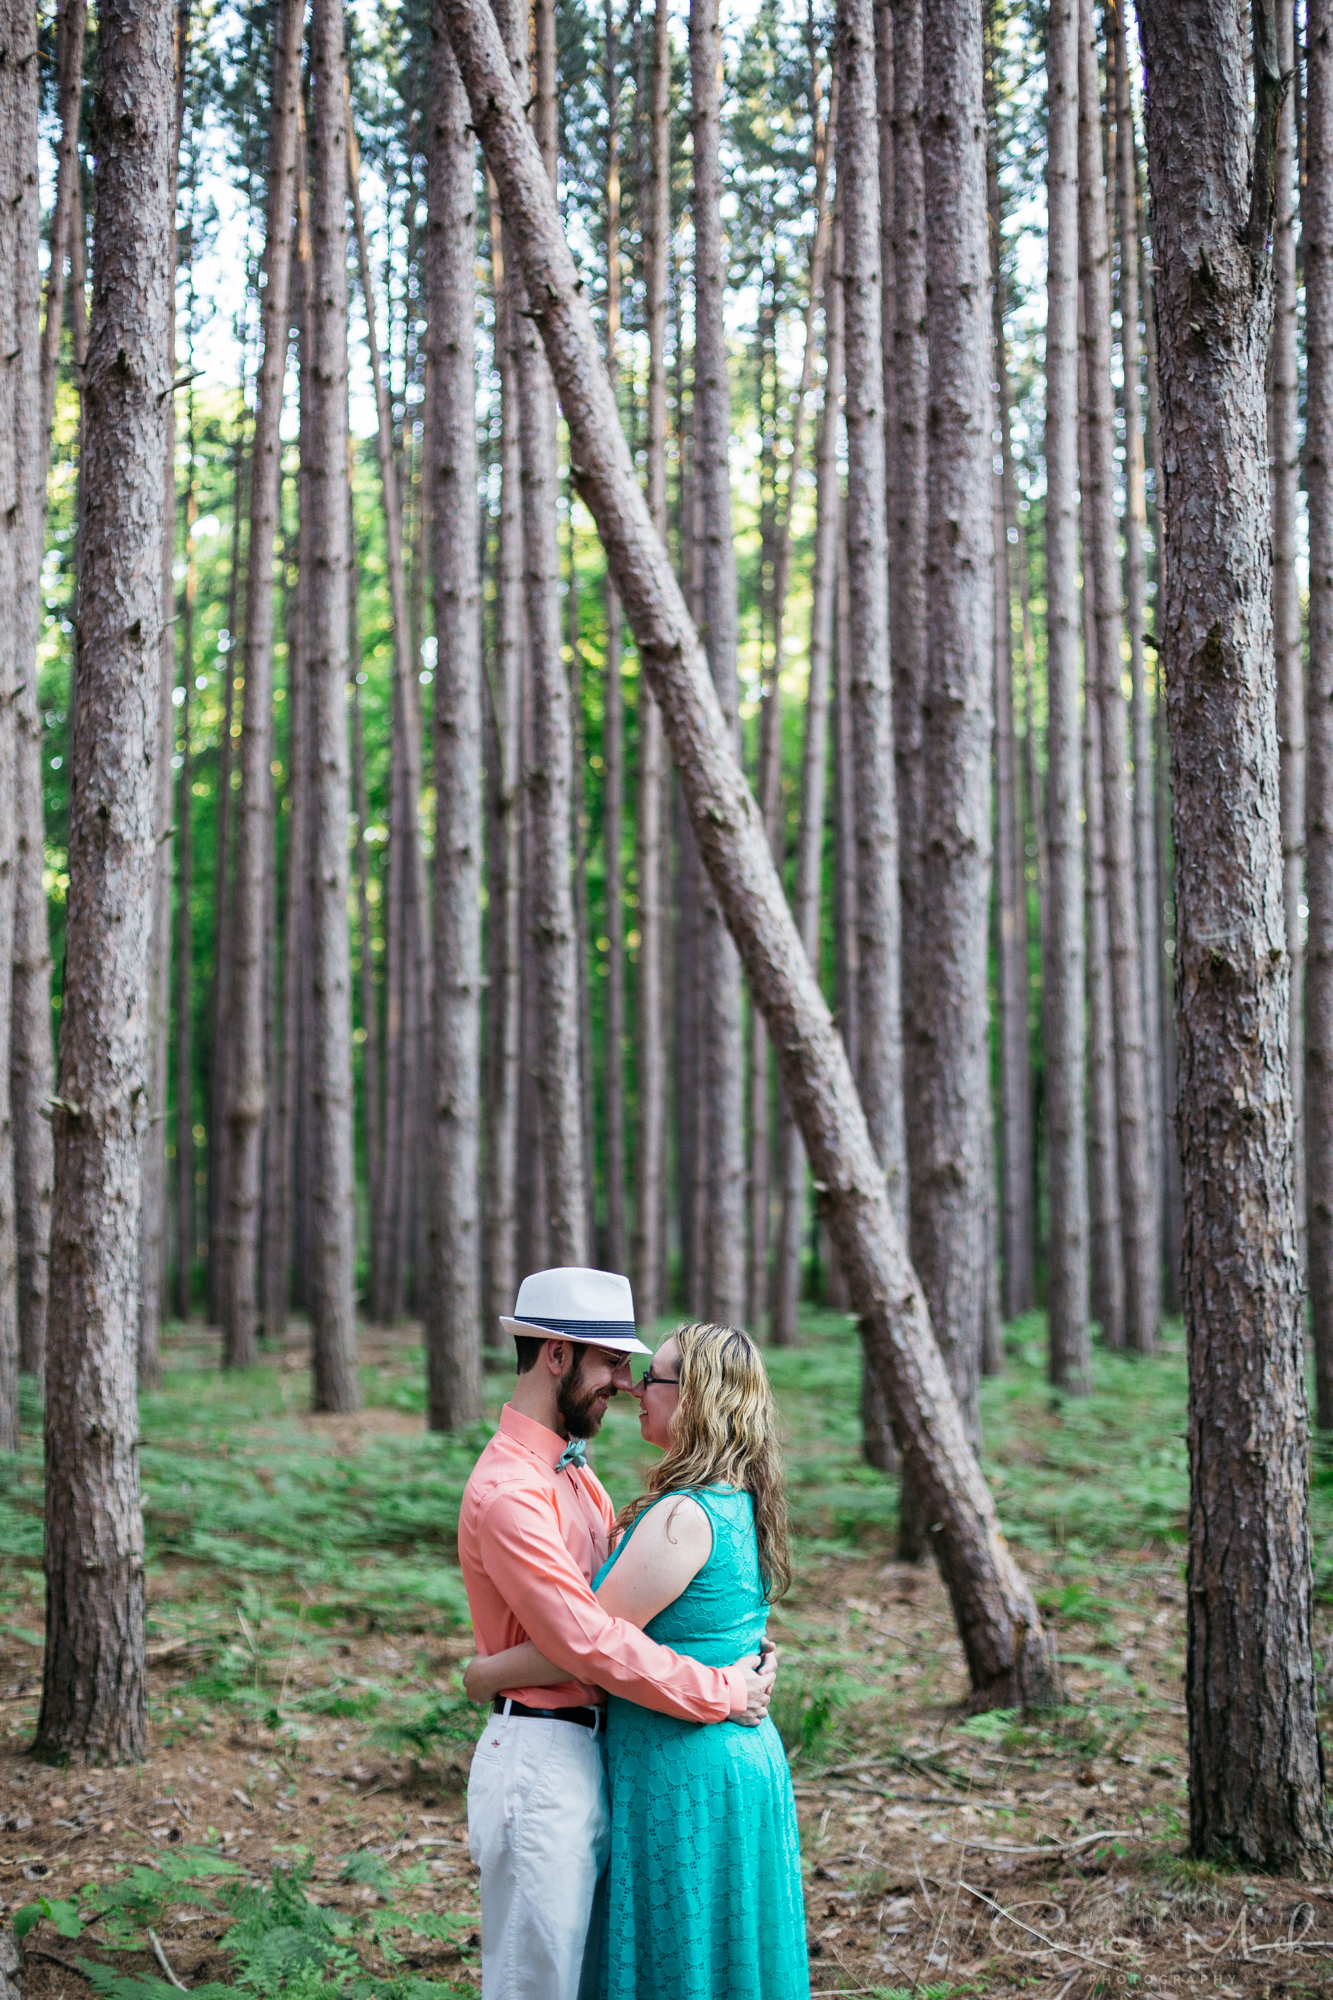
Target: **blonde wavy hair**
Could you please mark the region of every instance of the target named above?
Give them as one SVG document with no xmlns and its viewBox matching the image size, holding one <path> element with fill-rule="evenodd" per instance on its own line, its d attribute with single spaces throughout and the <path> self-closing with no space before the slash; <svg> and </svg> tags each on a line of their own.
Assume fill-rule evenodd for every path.
<svg viewBox="0 0 1333 2000">
<path fill-rule="evenodd" d="M 674 1335 L 680 1354 L 679 1398 L 667 1449 L 650 1476 L 647 1489 L 623 1510 L 616 1525 L 622 1534 L 643 1511 L 661 1497 L 725 1483 L 748 1492 L 752 1498 L 760 1566 L 766 1597 L 771 1601 L 785 1592 L 791 1581 L 787 1516 L 775 1403 L 759 1349 L 746 1333 L 732 1326 L 694 1322 L 679 1328 Z"/>
</svg>

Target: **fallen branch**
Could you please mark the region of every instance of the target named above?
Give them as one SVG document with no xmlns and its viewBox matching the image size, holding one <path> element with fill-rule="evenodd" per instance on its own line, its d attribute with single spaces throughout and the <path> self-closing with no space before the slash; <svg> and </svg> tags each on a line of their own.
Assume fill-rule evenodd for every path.
<svg viewBox="0 0 1333 2000">
<path fill-rule="evenodd" d="M 171 1984 L 180 1991 L 189 1991 L 172 1968 L 154 1930 L 149 1928 L 147 1932 L 154 1954 Z"/>
<path fill-rule="evenodd" d="M 1110 1829 L 1079 1836 L 1076 1840 L 1023 1846 L 977 1840 L 961 1836 L 945 1835 L 946 1840 L 970 1850 L 1012 1857 L 1025 1857 L 1071 1853 L 1104 1840 L 1116 1839 L 1137 1841 L 1149 1837 L 1143 1834 Z"/>
<path fill-rule="evenodd" d="M 1014 1917 L 982 1892 L 960 1879 L 958 1886 L 975 1897 L 1002 1918 L 1034 1937 L 1052 1953 L 1077 1957 L 1103 1970 L 1116 1970 L 1114 1966 L 1078 1949 L 1070 1944 L 1056 1943 L 1044 1934 Z"/>
</svg>

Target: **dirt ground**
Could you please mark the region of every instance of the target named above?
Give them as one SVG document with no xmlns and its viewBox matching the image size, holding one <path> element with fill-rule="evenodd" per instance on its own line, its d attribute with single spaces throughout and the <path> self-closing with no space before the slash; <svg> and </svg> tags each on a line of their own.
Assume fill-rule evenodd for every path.
<svg viewBox="0 0 1333 2000">
<path fill-rule="evenodd" d="M 964 1667 L 936 1572 L 855 1554 L 814 1554 L 772 1622 L 789 1678 L 784 1697 L 803 1847 L 812 1992 L 819 1994 L 1045 1996 L 1058 2000 L 1213 1993 L 1262 2000 L 1333 1992 L 1333 1882 L 1250 1876 L 1185 1861 L 1183 1587 L 1158 1550 L 1116 1575 L 1114 1604 L 1091 1643 L 1083 1627 L 1060 1632 L 1070 1706 L 1051 1719 L 966 1718 Z M 257 1881 L 303 1852 L 313 1857 L 312 1894 L 347 1909 L 374 1902 L 375 1890 L 338 1880 L 347 1856 L 363 1849 L 428 1871 L 409 1906 L 476 1916 L 478 1883 L 465 1843 L 465 1749 L 419 1766 L 376 1750 L 365 1723 L 317 1716 L 300 1745 L 278 1744 L 256 1724 L 168 1741 L 174 1696 L 200 1671 L 187 1646 L 151 1648 L 155 1744 L 142 1767 L 120 1771 L 42 1769 L 22 1754 L 36 1714 L 41 1654 L 8 1628 L 0 1638 L 0 1920 L 40 1895 L 73 1899 L 174 1845 L 216 1846 Z M 287 1695 L 330 1674 L 448 1694 L 469 1642 L 346 1630 L 315 1660 L 294 1641 L 282 1682 Z M 72 1947 L 43 1922 L 25 1940 L 20 1986 L 29 2000 L 78 2000 L 89 1989 L 70 1958 L 95 1944 L 95 1933 Z M 187 1987 L 227 1972 L 209 1916 L 182 1906 L 158 1934 L 167 1965 Z M 455 1945 L 408 1952 L 413 1971 L 468 1988 L 481 1980 L 474 1927 Z M 830 1715 L 792 1702 L 832 1658 L 844 1663 Z M 339 1423 L 344 1450 L 387 1420 L 374 1411 Z M 158 1973 L 147 1954 L 116 1962 Z"/>
</svg>

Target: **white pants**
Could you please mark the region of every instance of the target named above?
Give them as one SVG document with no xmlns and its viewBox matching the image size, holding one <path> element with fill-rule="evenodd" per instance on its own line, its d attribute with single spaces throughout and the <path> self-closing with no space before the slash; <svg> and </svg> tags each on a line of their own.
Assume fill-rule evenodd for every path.
<svg viewBox="0 0 1333 2000">
<path fill-rule="evenodd" d="M 596 1883 L 609 1855 L 609 1818 L 599 1735 L 575 1723 L 492 1714 L 476 1747 L 468 1783 L 469 1849 L 481 1872 L 482 2000 L 577 2000 Z"/>
</svg>

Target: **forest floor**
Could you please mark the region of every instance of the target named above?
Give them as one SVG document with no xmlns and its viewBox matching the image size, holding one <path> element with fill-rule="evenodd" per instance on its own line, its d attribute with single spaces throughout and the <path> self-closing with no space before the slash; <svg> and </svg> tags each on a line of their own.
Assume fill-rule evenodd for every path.
<svg viewBox="0 0 1333 2000">
<path fill-rule="evenodd" d="M 364 1412 L 353 1418 L 311 1418 L 301 1335 L 245 1378 L 218 1373 L 216 1335 L 192 1325 L 167 1338 L 165 1387 L 142 1401 L 142 1466 L 149 1559 L 150 1757 L 128 1771 L 47 1770 L 26 1759 L 40 1688 L 40 1413 L 30 1405 L 21 1462 L 0 1475 L 0 1917 L 27 1925 L 20 1984 L 28 2000 L 152 2000 L 213 1980 L 295 2000 L 413 2000 L 479 1991 L 477 1884 L 466 1846 L 464 1778 L 479 1714 L 461 1698 L 457 1668 L 471 1648 L 453 1542 L 459 1496 L 486 1427 L 459 1441 L 425 1434 L 419 1330 L 363 1338 Z M 1060 1641 L 1068 1706 L 1039 1718 L 964 1713 L 964 1665 L 938 1574 L 894 1560 L 895 1490 L 858 1460 L 856 1339 L 843 1317 L 811 1313 L 801 1348 L 769 1355 L 787 1432 L 797 1581 L 772 1621 L 783 1655 L 774 1713 L 788 1747 L 800 1813 L 813 1992 L 941 2000 L 954 1996 L 1291 1996 L 1333 1993 L 1333 1882 L 1255 1876 L 1186 1860 L 1183 1580 L 1185 1365 L 1178 1329 L 1151 1361 L 1099 1353 L 1094 1395 L 1078 1403 L 1054 1396 L 1042 1381 L 1040 1321 L 1009 1328 L 1005 1375 L 984 1385 L 985 1458 L 1005 1522 Z M 1333 1472 L 1319 1462 L 1313 1498 L 1321 1674 L 1333 1672 Z M 632 1410 L 613 1404 L 594 1456 L 617 1500 L 632 1493 L 646 1466 Z M 487 1370 L 487 1415 L 496 1416 L 511 1375 Z"/>
</svg>

